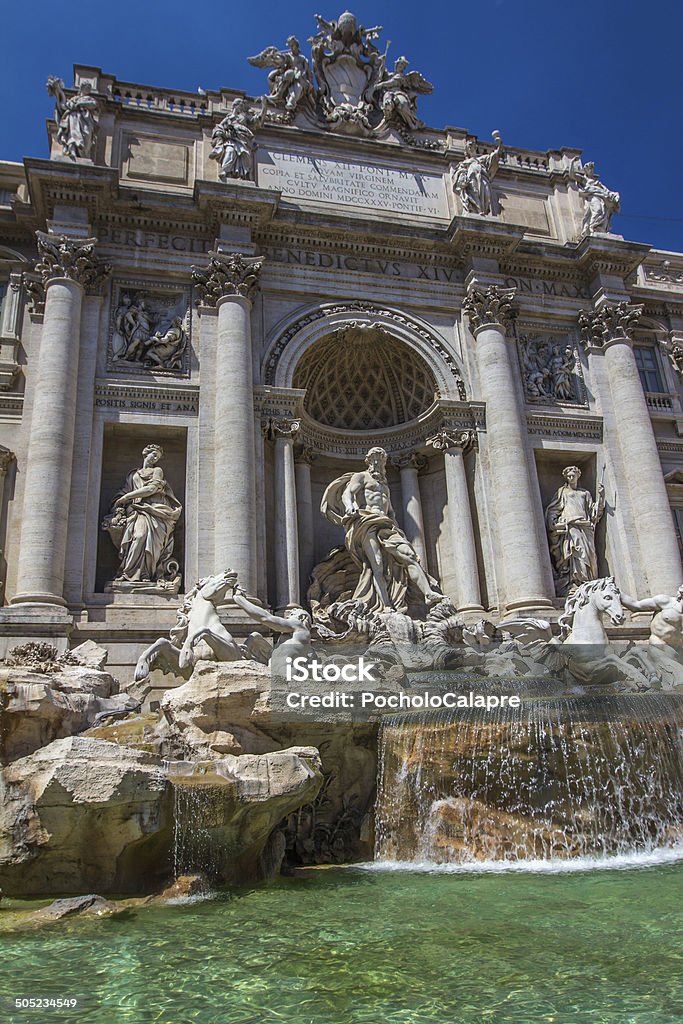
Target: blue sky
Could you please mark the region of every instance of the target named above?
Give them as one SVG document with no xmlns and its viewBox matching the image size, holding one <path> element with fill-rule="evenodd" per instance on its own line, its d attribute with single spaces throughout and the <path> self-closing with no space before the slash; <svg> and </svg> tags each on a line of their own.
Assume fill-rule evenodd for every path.
<svg viewBox="0 0 683 1024">
<path fill-rule="evenodd" d="M 456 125 L 489 140 L 491 129 L 499 129 L 508 144 L 539 149 L 577 147 L 594 162 L 605 184 L 621 193 L 623 213 L 614 219 L 613 228 L 626 237 L 666 249 L 683 250 L 683 143 L 681 135 L 683 16 L 680 3 L 669 0 L 618 3 L 613 0 L 485 0 L 442 3 L 435 0 L 355 0 L 351 8 L 365 25 L 384 25 L 383 41 L 391 40 L 390 58 L 404 54 L 434 85 L 434 94 L 421 100 L 421 115 L 432 126 Z M 182 89 L 234 87 L 256 95 L 266 90 L 266 72 L 248 66 L 245 59 L 271 44 L 281 45 L 292 32 L 303 43 L 315 31 L 314 12 L 336 18 L 344 5 L 326 0 L 241 0 L 196 0 L 115 0 L 104 5 L 82 0 L 6 3 L 2 18 L 0 157 L 14 160 L 47 154 L 45 119 L 51 116 L 52 104 L 44 88 L 48 74 L 57 74 L 71 85 L 73 63 L 96 65 L 125 81 Z"/>
</svg>

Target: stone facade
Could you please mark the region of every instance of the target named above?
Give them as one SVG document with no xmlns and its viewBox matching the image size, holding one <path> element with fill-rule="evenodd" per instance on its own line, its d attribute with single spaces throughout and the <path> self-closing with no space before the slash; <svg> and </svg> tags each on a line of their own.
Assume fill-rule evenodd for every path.
<svg viewBox="0 0 683 1024">
<path fill-rule="evenodd" d="M 362 28 L 346 13 L 334 22 L 320 18 L 309 61 L 295 40 L 251 58 L 258 67 L 271 68 L 261 100 L 228 89 L 197 95 L 125 83 L 95 68 L 77 66 L 72 90 L 51 78 L 57 109 L 49 128 L 50 156 L 0 164 L 0 564 L 6 605 L 0 612 L 0 653 L 20 642 L 48 638 L 62 649 L 92 638 L 108 648 L 113 672 L 134 666 L 141 648 L 172 626 L 179 597 L 200 578 L 231 567 L 249 597 L 278 611 L 306 601 L 311 572 L 344 538 L 344 530 L 318 513 L 329 481 L 359 469 L 372 445 L 387 451 L 386 477 L 397 521 L 425 569 L 466 617 L 535 614 L 555 619 L 565 600 L 552 557 L 543 512 L 574 465 L 590 495 L 604 485 L 605 512 L 595 524 L 596 571 L 635 595 L 676 594 L 681 580 L 679 520 L 683 466 L 683 258 L 609 233 L 619 202 L 574 149 L 534 152 L 474 138 L 464 129 L 428 129 L 417 116 L 420 96 L 432 86 L 401 59 L 388 71 L 376 43 L 380 30 Z M 141 576 L 142 587 L 111 587 L 123 561 L 103 525 L 147 444 L 163 448 L 162 478 L 177 502 L 176 518 L 161 537 L 178 587 Z M 238 606 L 227 604 L 223 615 L 236 637 L 253 629 Z M 341 72 L 359 91 L 341 98 Z"/>
</svg>

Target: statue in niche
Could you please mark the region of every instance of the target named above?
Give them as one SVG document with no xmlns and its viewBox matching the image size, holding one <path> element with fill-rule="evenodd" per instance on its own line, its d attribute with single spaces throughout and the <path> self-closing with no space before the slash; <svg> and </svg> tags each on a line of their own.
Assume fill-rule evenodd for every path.
<svg viewBox="0 0 683 1024">
<path fill-rule="evenodd" d="M 545 517 L 549 538 L 551 554 L 555 567 L 560 595 L 571 594 L 582 584 L 599 578 L 595 540 L 595 530 L 604 512 L 605 494 L 603 483 L 599 483 L 597 497 L 595 501 L 589 491 L 578 487 L 581 471 L 577 466 L 568 466 L 562 471 L 565 482 L 558 490 L 546 509 Z"/>
<path fill-rule="evenodd" d="M 91 95 L 92 87 L 88 81 L 81 82 L 77 94 L 70 99 L 66 98 L 63 80 L 51 75 L 47 82 L 47 90 L 49 95 L 55 98 L 55 107 L 54 118 L 57 125 L 57 140 L 61 144 L 64 154 L 74 161 L 79 158 L 84 159 L 92 159 L 92 152 L 97 129 L 97 116 L 99 105 L 97 99 Z"/>
<path fill-rule="evenodd" d="M 501 158 L 504 152 L 500 133 L 496 131 L 491 133 L 497 147 L 489 154 L 477 155 L 475 140 L 470 138 L 465 141 L 465 156 L 453 173 L 452 183 L 454 192 L 459 196 L 464 212 L 485 215 L 492 215 L 492 199 L 491 182 L 497 172 Z"/>
<path fill-rule="evenodd" d="M 521 356 L 524 384 L 527 397 L 532 400 L 565 402 L 576 401 L 576 389 L 574 373 L 576 362 L 574 350 L 571 346 L 565 346 L 558 342 L 552 342 L 546 338 L 533 339 L 526 337 L 521 337 Z"/>
<path fill-rule="evenodd" d="M 149 369 L 183 371 L 183 362 L 188 340 L 183 316 L 168 316 L 172 310 L 161 308 L 150 309 L 150 300 L 143 295 L 138 294 L 134 296 L 127 292 L 122 292 L 114 316 L 114 332 L 112 340 L 112 357 L 114 362 L 132 364 Z"/>
<path fill-rule="evenodd" d="M 403 56 L 396 59 L 393 73 L 389 74 L 384 73 L 377 85 L 375 91 L 382 94 L 381 101 L 383 120 L 378 126 L 378 131 L 393 123 L 397 123 L 407 129 L 413 131 L 423 128 L 425 124 L 417 117 L 417 96 L 433 92 L 433 86 L 417 71 L 406 72 L 409 61 Z M 386 58 L 382 58 L 383 69 Z"/>
<path fill-rule="evenodd" d="M 219 163 L 219 179 L 225 183 L 230 178 L 251 179 L 253 175 L 254 155 L 257 143 L 251 126 L 263 124 L 265 106 L 264 102 L 259 114 L 252 113 L 246 100 L 239 97 L 233 100 L 231 111 L 214 129 L 212 135 L 213 148 L 208 156 Z"/>
<path fill-rule="evenodd" d="M 272 46 L 265 49 L 257 55 L 247 59 L 251 65 L 261 68 L 273 68 L 268 77 L 269 94 L 266 100 L 272 106 L 282 108 L 291 119 L 299 106 L 305 99 L 314 97 L 315 90 L 313 77 L 308 59 L 301 53 L 298 39 L 291 35 L 287 40 L 288 50 L 281 51 Z"/>
<path fill-rule="evenodd" d="M 413 547 L 396 522 L 386 475 L 387 452 L 376 446 L 366 455 L 367 470 L 342 475 L 332 482 L 325 490 L 321 504 L 321 512 L 330 522 L 344 527 L 346 549 L 362 573 L 351 599 L 362 606 L 365 613 L 391 611 L 405 612 L 407 608 L 406 592 L 411 584 L 420 594 L 428 608 L 444 599 L 437 582 L 425 572 Z"/>
<path fill-rule="evenodd" d="M 180 583 L 179 564 L 173 558 L 175 528 L 183 509 L 165 478 L 159 463 L 163 457 L 163 450 L 159 445 L 151 444 L 143 448 L 143 465 L 128 475 L 124 488 L 116 495 L 111 512 L 103 521 L 102 527 L 109 535 L 119 553 L 120 565 L 117 576 L 107 589 L 126 592 L 178 592 Z"/>
<path fill-rule="evenodd" d="M 580 197 L 584 200 L 584 214 L 582 226 L 582 235 L 610 232 L 612 216 L 620 210 L 620 193 L 609 190 L 599 179 L 595 171 L 595 166 L 593 162 L 588 162 L 581 168 L 578 158 L 575 158 L 570 169 L 570 178 L 577 183 Z"/>
</svg>

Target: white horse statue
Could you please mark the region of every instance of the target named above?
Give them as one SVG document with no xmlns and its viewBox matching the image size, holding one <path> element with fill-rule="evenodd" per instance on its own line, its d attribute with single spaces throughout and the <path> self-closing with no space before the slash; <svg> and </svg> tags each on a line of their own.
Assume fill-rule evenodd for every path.
<svg viewBox="0 0 683 1024">
<path fill-rule="evenodd" d="M 602 620 L 606 614 L 613 626 L 622 625 L 627 614 L 622 603 L 620 590 L 613 576 L 582 583 L 571 596 L 567 598 L 564 611 L 558 620 L 561 631 L 560 652 L 564 658 L 566 667 L 576 680 L 583 683 L 600 684 L 626 678 L 635 684 L 638 689 L 649 689 L 654 678 L 646 657 L 640 657 L 637 649 L 628 649 L 621 652 L 610 641 Z"/>
</svg>

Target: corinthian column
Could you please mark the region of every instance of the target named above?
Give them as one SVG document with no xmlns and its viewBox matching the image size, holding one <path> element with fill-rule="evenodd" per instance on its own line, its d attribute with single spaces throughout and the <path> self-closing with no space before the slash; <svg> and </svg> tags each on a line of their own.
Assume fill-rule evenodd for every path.
<svg viewBox="0 0 683 1024">
<path fill-rule="evenodd" d="M 418 453 L 411 453 L 392 460 L 395 467 L 399 469 L 400 474 L 403 509 L 403 517 L 404 532 L 411 543 L 423 567 L 427 571 L 427 563 L 424 530 L 424 520 L 418 478 L 419 471 L 427 466 L 427 459 Z"/>
<path fill-rule="evenodd" d="M 275 505 L 274 514 L 275 548 L 276 607 L 281 612 L 290 606 L 299 604 L 299 553 L 296 486 L 294 462 L 294 443 L 299 433 L 300 423 L 297 419 L 273 419 L 270 424 L 270 434 L 275 443 L 274 476 L 274 493 Z"/>
<path fill-rule="evenodd" d="M 543 560 L 544 549 L 537 528 L 538 501 L 534 497 L 527 451 L 527 429 L 523 402 L 517 386 L 513 340 L 506 335 L 512 316 L 513 291 L 491 286 L 485 290 L 471 284 L 463 306 L 476 342 L 477 361 L 482 394 L 486 407 L 486 447 L 493 494 L 499 565 L 499 601 L 509 609 L 546 607 L 552 604 L 549 594 L 550 574 Z"/>
<path fill-rule="evenodd" d="M 295 451 L 295 481 L 296 487 L 299 557 L 300 581 L 300 590 L 305 597 L 309 578 L 314 566 L 314 523 L 311 478 L 311 464 L 316 457 L 315 453 L 311 448 L 302 446 Z"/>
<path fill-rule="evenodd" d="M 580 311 L 579 324 L 584 344 L 597 353 L 603 352 L 614 414 L 618 428 L 616 432 L 632 506 L 642 559 L 642 568 L 647 577 L 651 594 L 675 594 L 682 580 L 681 561 L 675 529 L 652 423 L 632 347 L 632 333 L 644 307 L 622 303 L 602 305 L 597 311 Z"/>
<path fill-rule="evenodd" d="M 35 364 L 31 369 L 34 376 L 33 401 L 25 470 L 21 543 L 18 562 L 18 591 L 11 603 L 34 603 L 64 605 L 64 576 L 74 443 L 82 302 L 85 289 L 99 284 L 110 268 L 95 259 L 96 238 L 83 239 L 37 232 L 38 260 L 35 267 L 45 294 L 44 318 L 40 346 Z"/>
<path fill-rule="evenodd" d="M 482 611 L 481 596 L 474 531 L 464 461 L 464 452 L 474 443 L 474 434 L 471 430 L 456 433 L 443 430 L 426 441 L 436 450 L 443 452 L 448 505 L 448 515 L 451 538 L 451 547 L 455 564 L 457 595 L 457 606 L 459 611 Z"/>
<path fill-rule="evenodd" d="M 251 318 L 252 300 L 256 290 L 263 259 L 216 251 L 210 253 L 207 269 L 193 268 L 193 280 L 200 296 L 200 304 L 217 308 L 218 320 L 215 371 L 215 438 L 214 553 L 217 571 L 228 567 L 237 572 L 240 582 L 249 595 L 257 594 L 255 452 Z"/>
</svg>

